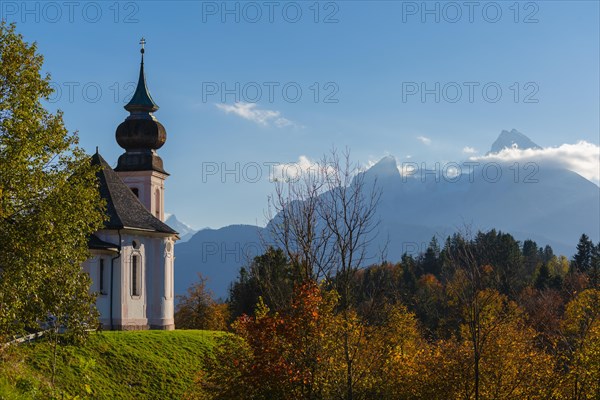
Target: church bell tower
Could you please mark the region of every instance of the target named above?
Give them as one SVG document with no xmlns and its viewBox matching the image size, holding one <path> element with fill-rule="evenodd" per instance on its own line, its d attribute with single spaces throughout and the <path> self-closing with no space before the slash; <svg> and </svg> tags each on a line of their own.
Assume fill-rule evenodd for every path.
<svg viewBox="0 0 600 400">
<path fill-rule="evenodd" d="M 144 69 L 145 40 L 142 38 L 140 42 L 141 46 L 141 63 L 138 84 L 131 100 L 123 107 L 131 114 L 118 127 L 116 131 L 116 139 L 118 143 L 125 151 L 119 158 L 115 170 L 124 183 L 130 188 L 152 215 L 164 222 L 164 183 L 169 174 L 163 169 L 163 162 L 156 151 L 163 146 L 166 141 L 166 130 L 153 114 L 159 108 L 151 97 L 146 84 Z"/>
</svg>

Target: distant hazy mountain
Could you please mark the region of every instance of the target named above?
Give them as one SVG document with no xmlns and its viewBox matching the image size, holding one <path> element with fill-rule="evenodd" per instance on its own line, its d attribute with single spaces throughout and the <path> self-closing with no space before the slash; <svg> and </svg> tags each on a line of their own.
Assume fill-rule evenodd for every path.
<svg viewBox="0 0 600 400">
<path fill-rule="evenodd" d="M 506 165 L 482 162 L 476 168 L 462 163 L 462 175 L 445 176 L 427 171 L 416 171 L 410 176 L 401 176 L 394 158 L 388 155 L 364 173 L 367 184 L 375 179 L 382 190 L 382 196 L 378 211 L 381 222 L 379 236 L 370 249 L 371 263 L 380 260 L 379 250 L 384 247 L 389 237 L 386 260 L 398 261 L 404 252 L 415 253 L 425 250 L 433 235 L 442 243 L 448 235 L 468 227 L 473 232 L 494 228 L 510 233 L 519 240 L 532 239 L 540 246 L 551 245 L 556 253 L 572 256 L 580 234 L 586 232 L 595 243 L 600 239 L 600 190 L 598 186 L 575 173 L 566 169 L 542 167 L 525 169 L 521 165 L 516 172 L 513 161 Z M 209 279 L 208 285 L 217 296 L 226 297 L 229 282 L 237 276 L 240 267 L 260 251 L 261 237 L 267 237 L 265 228 L 237 224 L 217 230 L 201 230 L 187 243 L 178 244 L 176 250 L 176 292 L 181 294 L 196 277 L 197 270 Z M 523 134 L 513 130 L 511 132 L 503 131 L 492 147 L 494 153 L 506 147 L 517 146 L 521 149 L 539 147 Z"/>
<path fill-rule="evenodd" d="M 182 295 L 192 282 L 196 281 L 198 272 L 208 279 L 207 285 L 217 297 L 225 298 L 230 282 L 235 279 L 238 274 L 241 265 L 245 265 L 256 256 L 262 254 L 261 237 L 265 228 L 248 225 L 233 225 L 218 229 L 205 229 L 198 231 L 188 242 L 177 244 L 175 250 L 176 261 L 175 266 L 175 292 Z"/>
<path fill-rule="evenodd" d="M 188 225 L 178 220 L 175 215 L 170 215 L 165 222 L 168 225 L 179 233 L 180 239 L 179 243 L 185 242 L 189 240 L 197 231 L 192 228 Z"/>
<path fill-rule="evenodd" d="M 510 131 L 503 130 L 495 142 L 492 144 L 490 152 L 487 154 L 493 153 L 497 153 L 504 149 L 518 148 L 521 149 L 541 149 L 541 147 L 535 143 L 530 139 L 526 136 L 515 129 L 513 129 Z"/>
</svg>

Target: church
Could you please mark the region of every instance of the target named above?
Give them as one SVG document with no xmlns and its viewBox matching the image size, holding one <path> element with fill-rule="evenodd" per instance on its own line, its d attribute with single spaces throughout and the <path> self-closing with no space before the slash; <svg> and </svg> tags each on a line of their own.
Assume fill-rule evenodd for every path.
<svg viewBox="0 0 600 400">
<path fill-rule="evenodd" d="M 174 244 L 179 238 L 177 232 L 164 223 L 164 199 L 165 181 L 168 175 L 157 152 L 166 142 L 166 130 L 153 114 L 159 108 L 151 97 L 146 84 L 144 69 L 144 39 L 142 39 L 140 74 L 137 86 L 132 98 L 124 108 L 131 114 L 116 128 L 116 141 L 125 151 L 118 159 L 117 166 L 113 169 L 97 151 L 91 158 L 92 164 L 99 166 L 98 181 L 100 196 L 105 200 L 107 219 L 103 228 L 90 237 L 88 245 L 92 256 L 82 265 L 93 281 L 90 290 L 98 294 L 96 302 L 102 329 L 113 330 L 174 329 Z"/>
</svg>

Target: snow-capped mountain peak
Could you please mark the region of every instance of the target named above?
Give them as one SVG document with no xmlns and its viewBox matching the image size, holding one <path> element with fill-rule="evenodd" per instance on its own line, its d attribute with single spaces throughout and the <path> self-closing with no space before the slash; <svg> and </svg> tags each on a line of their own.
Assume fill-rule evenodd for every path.
<svg viewBox="0 0 600 400">
<path fill-rule="evenodd" d="M 512 131 L 503 130 L 499 136 L 496 140 L 492 145 L 490 151 L 486 154 L 492 154 L 497 153 L 505 149 L 512 149 L 517 148 L 522 150 L 525 149 L 541 149 L 542 147 L 533 142 L 530 138 L 515 129 L 510 130 Z"/>
<path fill-rule="evenodd" d="M 197 231 L 190 226 L 185 223 L 178 220 L 174 214 L 167 214 L 168 218 L 166 219 L 165 223 L 178 232 L 180 237 L 180 242 L 185 242 L 189 240 Z"/>
</svg>

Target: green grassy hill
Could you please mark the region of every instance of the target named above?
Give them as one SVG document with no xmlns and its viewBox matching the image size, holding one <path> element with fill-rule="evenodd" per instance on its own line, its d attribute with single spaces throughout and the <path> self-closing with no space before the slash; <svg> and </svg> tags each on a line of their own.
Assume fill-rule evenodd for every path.
<svg viewBox="0 0 600 400">
<path fill-rule="evenodd" d="M 183 330 L 175 331 L 101 332 L 92 334 L 84 346 L 60 346 L 57 360 L 54 395 L 58 398 L 131 399 L 180 399 L 193 383 L 195 375 L 201 368 L 203 355 L 211 353 L 216 338 L 223 332 Z M 0 399 L 28 399 L 47 398 L 53 394 L 51 386 L 52 366 L 52 348 L 48 343 L 41 341 L 34 344 L 21 345 L 5 352 L 0 369 Z"/>
</svg>

